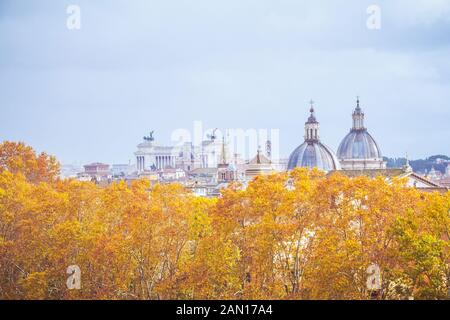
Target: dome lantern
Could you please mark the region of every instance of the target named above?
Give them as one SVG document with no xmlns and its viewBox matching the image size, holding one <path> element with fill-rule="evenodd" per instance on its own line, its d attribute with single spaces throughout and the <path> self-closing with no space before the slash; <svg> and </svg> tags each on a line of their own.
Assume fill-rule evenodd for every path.
<svg viewBox="0 0 450 320">
<path fill-rule="evenodd" d="M 357 97 L 357 105 L 354 111 L 352 116 L 353 120 L 353 126 L 352 130 L 365 130 L 364 123 L 364 112 L 363 114 L 361 107 L 360 109 L 360 104 L 359 97 Z"/>
<path fill-rule="evenodd" d="M 307 122 L 305 124 L 305 140 L 311 142 L 315 141 L 319 141 L 319 124 L 316 119 L 315 114 L 314 105 L 314 101 L 310 100 L 310 115 Z"/>
</svg>

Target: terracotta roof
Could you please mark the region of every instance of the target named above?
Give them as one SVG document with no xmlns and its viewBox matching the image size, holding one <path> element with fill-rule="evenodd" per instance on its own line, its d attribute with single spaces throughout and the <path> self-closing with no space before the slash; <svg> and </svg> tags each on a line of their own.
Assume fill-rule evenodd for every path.
<svg viewBox="0 0 450 320">
<path fill-rule="evenodd" d="M 443 186 L 450 187 L 450 177 L 446 177 L 448 178 L 444 178 L 439 181 L 439 183 Z"/>
<path fill-rule="evenodd" d="M 450 190 L 449 189 L 445 187 L 432 187 L 428 188 L 417 188 L 418 190 L 426 192 L 436 192 L 445 193 Z"/>
<path fill-rule="evenodd" d="M 337 170 L 331 171 L 327 174 L 329 175 L 337 172 L 350 177 L 367 176 L 373 178 L 380 176 L 386 177 L 388 178 L 397 177 L 405 173 L 403 169 L 399 169 L 395 168 L 396 169 L 374 169 L 352 170 L 343 170 L 335 171 Z"/>
<path fill-rule="evenodd" d="M 426 184 L 430 185 L 432 187 L 441 188 L 443 187 L 439 184 L 425 177 L 413 172 L 409 172 L 399 176 L 402 178 L 405 177 L 412 176 Z"/>
<path fill-rule="evenodd" d="M 437 191 L 444 192 L 448 191 L 448 187 L 444 186 L 414 172 L 406 172 L 402 169 L 393 168 L 395 169 L 385 169 L 363 170 L 348 170 L 334 171 L 327 173 L 329 175 L 335 172 L 338 172 L 347 176 L 350 177 L 366 176 L 372 178 L 380 176 L 390 179 L 395 178 L 404 178 L 412 176 L 416 179 L 421 181 L 430 187 L 424 188 L 418 188 L 419 190 L 426 191 Z"/>
<path fill-rule="evenodd" d="M 271 160 L 264 155 L 258 152 L 258 154 L 251 160 L 250 160 L 248 164 L 270 164 L 272 163 Z"/>
</svg>

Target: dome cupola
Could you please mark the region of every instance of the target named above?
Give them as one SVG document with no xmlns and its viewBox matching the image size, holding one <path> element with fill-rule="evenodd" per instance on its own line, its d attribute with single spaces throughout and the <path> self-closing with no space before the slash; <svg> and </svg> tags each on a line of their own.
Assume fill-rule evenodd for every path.
<svg viewBox="0 0 450 320">
<path fill-rule="evenodd" d="M 291 153 L 288 163 L 288 170 L 292 170 L 296 167 L 305 167 L 312 168 L 316 167 L 319 169 L 326 171 L 339 170 L 340 166 L 339 161 L 332 150 L 320 141 L 319 128 L 319 123 L 316 119 L 313 101 L 311 101 L 310 114 L 308 120 L 305 124 L 305 131 L 304 142 Z"/>
<path fill-rule="evenodd" d="M 386 167 L 382 157 L 381 151 L 376 141 L 367 130 L 364 124 L 364 113 L 361 108 L 359 98 L 357 100 L 357 105 L 352 115 L 353 125 L 349 133 L 344 138 L 340 144 L 337 153 L 342 169 L 346 170 L 377 169 L 382 169 Z"/>
</svg>

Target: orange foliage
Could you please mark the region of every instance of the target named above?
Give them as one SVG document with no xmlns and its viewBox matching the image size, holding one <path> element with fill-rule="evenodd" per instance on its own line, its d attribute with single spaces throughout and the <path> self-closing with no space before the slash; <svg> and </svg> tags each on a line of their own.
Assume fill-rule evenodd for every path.
<svg viewBox="0 0 450 320">
<path fill-rule="evenodd" d="M 53 156 L 50 156 L 45 153 L 36 154 L 34 150 L 30 147 L 21 142 L 19 143 L 5 141 L 5 142 L 0 143 L 0 171 L 7 170 L 12 173 L 22 173 L 30 183 L 49 182 L 55 179 L 59 173 L 60 168 L 59 164 Z"/>
<path fill-rule="evenodd" d="M 368 299 L 370 292 L 366 289 L 367 266 L 375 262 L 382 271 L 382 299 L 395 299 L 413 297 L 417 299 L 446 299 L 449 277 L 449 263 L 450 194 L 423 194 L 412 188 L 406 188 L 403 181 L 386 182 L 383 178 L 370 179 L 365 177 L 351 179 L 339 174 L 327 176 L 316 170 L 297 169 L 291 172 L 258 177 L 244 189 L 238 184 L 230 185 L 217 200 L 196 197 L 180 185 L 151 185 L 143 179 L 128 185 L 124 182 L 114 183 L 106 188 L 99 188 L 93 183 L 57 179 L 58 166 L 54 158 L 43 154 L 37 156 L 32 149 L 22 144 L 5 142 L 0 145 L 0 299 Z M 68 290 L 66 268 L 77 264 L 81 270 L 81 290 Z"/>
</svg>

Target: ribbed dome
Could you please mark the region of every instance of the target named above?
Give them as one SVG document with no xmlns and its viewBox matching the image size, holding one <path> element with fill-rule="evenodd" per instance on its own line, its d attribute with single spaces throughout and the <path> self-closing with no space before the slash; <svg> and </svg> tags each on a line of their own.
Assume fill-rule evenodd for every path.
<svg viewBox="0 0 450 320">
<path fill-rule="evenodd" d="M 319 169 L 326 171 L 336 170 L 340 170 L 340 165 L 338 160 L 330 148 L 318 141 L 313 142 L 305 142 L 293 151 L 289 158 L 288 165 L 288 170 L 292 170 L 296 167 L 307 167 L 312 168 L 316 167 Z"/>
<path fill-rule="evenodd" d="M 310 115 L 305 125 L 305 142 L 302 144 L 293 151 L 289 158 L 288 165 L 288 170 L 292 170 L 296 167 L 305 167 L 312 168 L 317 167 L 317 168 L 325 171 L 340 170 L 340 164 L 336 156 L 330 148 L 321 143 L 319 136 L 319 123 L 316 119 L 313 101 L 311 101 Z"/>
<path fill-rule="evenodd" d="M 338 148 L 337 155 L 339 159 L 381 159 L 382 155 L 380 150 L 376 142 L 372 136 L 365 130 L 352 130 L 343 140 Z"/>
</svg>

